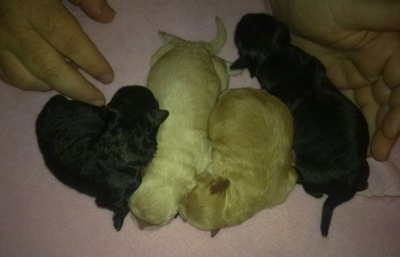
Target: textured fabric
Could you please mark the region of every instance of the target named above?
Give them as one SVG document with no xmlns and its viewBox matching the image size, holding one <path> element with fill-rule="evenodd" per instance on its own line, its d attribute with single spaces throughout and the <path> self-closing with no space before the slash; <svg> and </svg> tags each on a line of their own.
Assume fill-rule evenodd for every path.
<svg viewBox="0 0 400 257">
<path fill-rule="evenodd" d="M 400 232 L 400 197 L 393 197 L 400 195 L 400 143 L 395 146 L 389 161 L 382 163 L 369 160 L 371 167 L 370 188 L 335 210 L 327 240 L 322 238 L 319 229 L 321 210 L 324 199 L 316 199 L 306 194 L 298 185 L 283 204 L 261 212 L 241 225 L 221 230 L 215 238 L 211 238 L 209 233 L 198 230 L 186 224 L 178 218 L 168 225 L 156 231 L 141 231 L 127 218 L 121 232 L 115 232 L 111 220 L 111 212 L 97 208 L 92 198 L 78 193 L 57 181 L 45 166 L 37 145 L 34 129 L 34 122 L 43 105 L 54 93 L 44 93 L 26 92 L 7 86 L 0 82 L 0 182 L 0 257 L 71 257 L 132 257 L 151 256 L 180 257 L 214 256 L 223 257 L 263 256 L 280 257 L 293 256 L 320 257 L 353 256 L 374 257 L 378 256 L 393 257 L 399 256 L 400 246 L 398 239 Z M 105 87 L 95 82 L 105 94 L 108 100 L 119 87 L 130 84 L 144 84 L 149 69 L 150 57 L 162 43 L 157 31 L 162 30 L 190 40 L 212 40 L 215 35 L 215 15 L 222 19 L 228 30 L 228 41 L 219 56 L 233 61 L 237 56 L 233 41 L 233 32 L 236 24 L 242 15 L 248 12 L 270 12 L 261 0 L 109 0 L 118 14 L 111 24 L 100 24 L 91 20 L 77 8 L 63 1 L 79 20 L 86 31 L 113 66 L 116 75 L 113 83 Z M 245 72 L 241 76 L 231 78 L 231 87 L 258 87 L 258 83 Z"/>
</svg>

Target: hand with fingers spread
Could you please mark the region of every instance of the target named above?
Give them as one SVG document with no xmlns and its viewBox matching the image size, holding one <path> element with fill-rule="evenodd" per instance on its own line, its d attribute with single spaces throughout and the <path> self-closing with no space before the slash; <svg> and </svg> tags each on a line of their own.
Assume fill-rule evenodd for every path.
<svg viewBox="0 0 400 257">
<path fill-rule="evenodd" d="M 85 33 L 78 22 L 59 0 L 0 0 L 0 79 L 9 84 L 25 90 L 45 91 L 54 90 L 72 98 L 78 100 L 96 105 L 103 105 L 105 101 L 103 94 L 78 71 L 77 67 L 86 72 L 91 76 L 103 83 L 110 83 L 113 79 L 113 72 L 108 62 Z M 79 7 L 89 16 L 99 22 L 108 22 L 112 20 L 115 14 L 105 0 L 68 0 Z"/>
<path fill-rule="evenodd" d="M 325 65 L 329 79 L 361 108 L 368 122 L 371 139 L 370 152 L 373 158 L 379 161 L 383 161 L 387 159 L 393 146 L 397 140 L 400 130 L 400 1 L 394 0 L 382 1 L 366 0 L 270 0 L 273 15 L 287 24 L 291 31 L 292 43 L 318 58 Z"/>
</svg>

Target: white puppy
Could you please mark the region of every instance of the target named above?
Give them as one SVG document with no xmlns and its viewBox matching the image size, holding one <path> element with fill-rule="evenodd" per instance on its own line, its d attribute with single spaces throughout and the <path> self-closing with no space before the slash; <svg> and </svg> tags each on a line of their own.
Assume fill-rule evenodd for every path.
<svg viewBox="0 0 400 257">
<path fill-rule="evenodd" d="M 166 44 L 156 52 L 151 61 L 152 66 L 148 77 L 147 86 L 154 94 L 161 108 L 169 111 L 169 117 L 160 127 L 157 137 L 158 147 L 155 157 L 144 172 L 142 182 L 140 186 L 130 199 L 129 206 L 134 218 L 141 228 L 167 225 L 178 214 L 178 205 L 182 198 L 194 185 L 194 176 L 198 173 L 206 170 L 211 161 L 212 146 L 208 137 L 208 122 L 210 114 L 220 93 L 228 87 L 229 77 L 227 63 L 216 55 L 226 42 L 226 31 L 221 21 L 217 18 L 217 37 L 210 43 L 201 41 L 197 42 L 190 42 L 162 32 Z"/>
</svg>

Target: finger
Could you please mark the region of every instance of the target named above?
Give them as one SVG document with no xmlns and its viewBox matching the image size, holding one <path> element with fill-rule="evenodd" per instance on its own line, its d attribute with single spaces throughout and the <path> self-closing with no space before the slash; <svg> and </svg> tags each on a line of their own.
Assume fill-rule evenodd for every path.
<svg viewBox="0 0 400 257">
<path fill-rule="evenodd" d="M 396 106 L 391 108 L 390 109 L 387 113 L 382 125 L 382 132 L 385 137 L 389 139 L 394 139 L 398 137 L 400 129 L 400 106 Z"/>
<path fill-rule="evenodd" d="M 42 35 L 45 40 L 49 42 L 51 46 L 55 48 L 62 54 L 68 58 L 93 77 L 105 84 L 110 83 L 113 79 L 114 75 L 111 67 L 107 61 L 94 44 L 82 30 L 80 25 L 68 11 L 61 5 L 57 11 L 54 11 L 53 15 L 49 18 L 53 21 L 48 24 L 47 19 L 43 21 L 37 21 L 33 24 L 38 32 Z"/>
<path fill-rule="evenodd" d="M 341 69 L 344 71 L 347 83 L 349 88 L 357 89 L 358 88 L 366 87 L 370 86 L 370 84 L 361 73 L 355 64 L 350 60 L 346 58 L 344 58 L 341 63 Z"/>
<path fill-rule="evenodd" d="M 12 52 L 0 52 L 0 78 L 6 83 L 16 87 L 24 90 L 41 91 L 48 91 L 53 90 L 48 84 L 34 76 L 19 60 Z"/>
<path fill-rule="evenodd" d="M 103 0 L 68 0 L 72 3 L 78 6 L 91 18 L 99 22 L 101 22 L 105 23 L 109 22 L 113 19 L 115 15 L 115 11 L 108 5 L 107 1 Z"/>
<path fill-rule="evenodd" d="M 375 123 L 376 127 L 382 129 L 385 118 L 390 109 L 389 105 L 385 104 L 381 105 L 380 105 L 376 114 Z"/>
<path fill-rule="evenodd" d="M 326 69 L 326 73 L 328 78 L 334 86 L 340 90 L 343 90 L 350 89 L 350 86 L 348 85 L 346 77 L 343 71 L 337 63 L 333 62 L 325 61 Z M 323 59 L 320 60 L 323 61 Z"/>
<path fill-rule="evenodd" d="M 381 130 L 377 130 L 372 140 L 371 145 L 371 154 L 374 159 L 378 161 L 385 161 L 389 158 L 390 152 L 396 142 L 397 139 L 389 139 L 387 138 L 383 135 Z"/>
<path fill-rule="evenodd" d="M 388 103 L 392 92 L 386 85 L 384 81 L 382 79 L 378 79 L 375 83 L 372 84 L 372 93 L 373 97 L 378 104 L 381 104 Z"/>
<path fill-rule="evenodd" d="M 84 78 L 80 72 L 67 63 L 62 55 L 53 48 L 42 38 L 34 32 L 30 32 L 26 31 L 24 35 L 29 38 L 23 39 L 14 47 L 18 47 L 19 51 L 16 51 L 16 56 L 23 62 L 25 66 L 34 76 L 50 85 L 55 90 L 74 99 L 96 105 L 103 105 L 105 101 L 104 97 L 101 92 Z"/>
<path fill-rule="evenodd" d="M 354 94 L 354 98 L 358 106 L 362 107 L 365 106 L 369 105 L 372 103 L 376 103 L 372 94 L 371 87 L 363 87 L 358 89 L 356 89 Z"/>
<path fill-rule="evenodd" d="M 345 96 L 351 101 L 353 102 L 353 104 L 357 105 L 357 104 L 354 98 L 354 90 L 350 89 L 343 89 L 345 90 L 340 90 L 341 93 Z"/>
<path fill-rule="evenodd" d="M 395 88 L 391 91 L 390 100 L 388 101 L 390 106 L 392 107 L 396 106 L 400 106 L 400 86 L 399 86 Z"/>
<path fill-rule="evenodd" d="M 388 87 L 392 89 L 400 85 L 400 52 L 398 43 L 399 44 L 400 43 L 399 34 L 391 33 L 385 33 L 386 37 L 388 37 L 389 42 L 393 42 L 393 45 L 389 45 L 389 43 L 385 44 L 387 47 L 391 47 L 392 51 L 391 54 L 389 51 L 390 57 L 390 59 L 388 56 L 388 60 L 385 65 L 383 72 L 383 77 L 384 81 L 387 86 Z"/>
</svg>

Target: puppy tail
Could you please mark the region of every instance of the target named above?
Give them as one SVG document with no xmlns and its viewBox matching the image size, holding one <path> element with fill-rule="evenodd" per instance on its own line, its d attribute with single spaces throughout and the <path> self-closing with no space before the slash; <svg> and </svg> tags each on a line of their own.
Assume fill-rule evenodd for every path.
<svg viewBox="0 0 400 257">
<path fill-rule="evenodd" d="M 215 54 L 219 53 L 219 52 L 225 44 L 226 43 L 227 35 L 226 29 L 222 21 L 218 16 L 216 19 L 217 31 L 217 35 L 215 39 L 210 43 L 213 53 Z"/>
<path fill-rule="evenodd" d="M 321 225 L 320 226 L 321 233 L 323 237 L 327 237 L 334 209 L 339 205 L 351 199 L 355 194 L 355 192 L 346 192 L 344 193 L 337 194 L 333 195 L 330 195 L 326 200 L 323 206 L 322 213 Z"/>
</svg>

